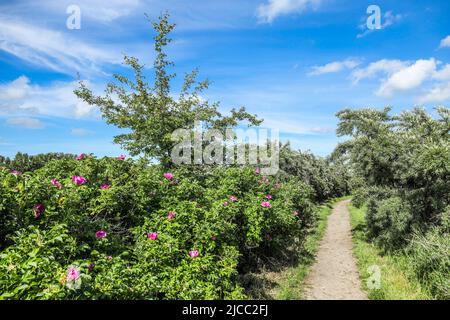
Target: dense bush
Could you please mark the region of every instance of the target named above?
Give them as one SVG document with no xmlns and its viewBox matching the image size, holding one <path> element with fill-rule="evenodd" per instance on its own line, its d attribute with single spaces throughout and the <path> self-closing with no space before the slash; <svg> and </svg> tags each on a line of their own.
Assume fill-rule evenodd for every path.
<svg viewBox="0 0 450 320">
<path fill-rule="evenodd" d="M 340 145 L 336 151 L 343 157 L 348 159 L 358 182 L 354 191 L 355 196 L 353 200 L 356 207 L 366 203 L 368 207 L 366 218 L 369 234 L 378 245 L 387 250 L 397 250 L 408 253 L 418 277 L 424 284 L 430 286 L 435 297 L 448 298 L 449 294 L 450 255 L 448 251 L 450 235 L 449 222 L 450 188 L 450 109 L 441 107 L 437 109 L 437 117 L 433 117 L 420 108 L 395 116 L 389 115 L 390 107 L 380 111 L 371 109 L 355 110 L 346 109 L 338 113 L 339 121 L 338 134 L 351 136 L 351 139 Z"/>
<path fill-rule="evenodd" d="M 411 256 L 412 266 L 419 278 L 429 287 L 431 292 L 436 298 L 450 300 L 450 279 L 449 275 L 450 269 L 450 238 L 447 233 L 437 227 L 430 230 L 425 234 L 417 234 L 413 237 L 406 250 L 407 254 Z"/>
<path fill-rule="evenodd" d="M 296 151 L 291 149 L 289 143 L 282 146 L 280 152 L 280 169 L 288 176 L 295 176 L 309 184 L 312 187 L 316 201 L 323 201 L 329 198 L 343 196 L 350 193 L 350 187 L 349 183 L 352 176 L 345 164 L 341 162 L 339 158 L 333 159 L 320 158 L 308 152 Z"/>
<path fill-rule="evenodd" d="M 292 254 L 301 254 L 304 240 L 315 221 L 314 189 L 298 178 L 261 176 L 254 168 L 220 167 L 194 171 L 187 167 L 174 168 L 169 172 L 161 166 L 114 158 L 97 158 L 84 155 L 78 159 L 55 160 L 35 171 L 21 174 L 7 169 L 0 170 L 0 244 L 1 248 L 0 285 L 1 298 L 40 299 L 112 299 L 131 298 L 154 299 L 197 299 L 244 298 L 245 294 L 238 281 L 238 274 L 260 267 L 269 259 L 275 259 L 288 251 Z"/>
</svg>

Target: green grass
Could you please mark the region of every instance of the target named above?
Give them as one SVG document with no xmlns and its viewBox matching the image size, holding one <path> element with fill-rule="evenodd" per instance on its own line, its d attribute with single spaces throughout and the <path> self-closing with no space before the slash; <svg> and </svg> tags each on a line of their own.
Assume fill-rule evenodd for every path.
<svg viewBox="0 0 450 320">
<path fill-rule="evenodd" d="M 315 260 L 315 256 L 317 252 L 319 244 L 325 232 L 327 225 L 327 221 L 332 209 L 334 203 L 351 198 L 349 197 L 341 197 L 334 200 L 319 207 L 318 214 L 318 222 L 316 227 L 307 239 L 305 245 L 306 253 L 295 267 L 292 267 L 285 270 L 279 276 L 277 281 L 278 285 L 274 288 L 272 295 L 275 299 L 286 300 L 297 300 L 302 299 L 304 286 L 304 281 L 309 272 L 312 265 Z"/>
<path fill-rule="evenodd" d="M 370 299 L 377 300 L 423 300 L 432 299 L 431 295 L 427 291 L 414 277 L 410 261 L 407 256 L 400 254 L 385 254 L 371 242 L 367 240 L 366 231 L 365 214 L 366 210 L 364 207 L 359 209 L 349 204 L 350 218 L 352 228 L 354 247 L 354 254 L 356 258 L 362 284 L 363 288 L 367 292 Z M 379 289 L 368 288 L 368 280 L 374 272 L 369 272 L 371 266 L 376 266 L 380 269 L 381 281 Z"/>
</svg>

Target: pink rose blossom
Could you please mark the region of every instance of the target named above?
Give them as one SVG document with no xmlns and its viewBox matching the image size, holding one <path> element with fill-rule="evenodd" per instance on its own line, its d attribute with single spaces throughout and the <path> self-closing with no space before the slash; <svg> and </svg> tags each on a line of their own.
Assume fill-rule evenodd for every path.
<svg viewBox="0 0 450 320">
<path fill-rule="evenodd" d="M 40 203 L 36 204 L 35 204 L 33 208 L 36 220 L 37 219 L 38 219 L 45 210 L 45 208 L 44 204 Z"/>
<path fill-rule="evenodd" d="M 121 156 L 117 156 L 116 159 L 121 160 L 125 160 L 126 158 L 126 156 L 124 155 L 119 155 Z"/>
<path fill-rule="evenodd" d="M 199 253 L 198 250 L 192 250 L 190 251 L 189 252 L 189 256 L 193 258 L 198 257 Z"/>
<path fill-rule="evenodd" d="M 22 172 L 15 170 L 11 170 L 10 173 L 17 176 L 22 174 Z"/>
<path fill-rule="evenodd" d="M 171 211 L 170 211 L 167 216 L 168 221 L 169 220 L 173 220 L 171 219 L 175 218 L 176 213 Z"/>
<path fill-rule="evenodd" d="M 52 185 L 58 188 L 61 188 L 62 186 L 60 182 L 56 179 L 52 179 L 51 182 Z"/>
<path fill-rule="evenodd" d="M 104 189 L 109 189 L 112 187 L 110 185 L 106 184 L 103 185 L 99 188 Z"/>
<path fill-rule="evenodd" d="M 81 176 L 72 176 L 72 181 L 77 185 L 81 185 L 86 183 L 87 181 L 87 179 Z"/>
<path fill-rule="evenodd" d="M 271 200 L 272 199 L 272 195 L 268 194 L 267 196 L 266 194 L 266 199 Z"/>
<path fill-rule="evenodd" d="M 149 238 L 147 239 L 156 240 L 158 236 L 156 232 L 150 232 L 151 233 L 148 233 L 147 237 Z"/>
<path fill-rule="evenodd" d="M 228 200 L 227 202 L 226 200 L 223 204 L 224 206 L 228 206 L 229 204 Z"/>
<path fill-rule="evenodd" d="M 230 196 L 229 198 L 231 202 L 236 202 L 237 201 L 237 197 L 233 195 L 234 196 Z"/>
<path fill-rule="evenodd" d="M 80 272 L 77 268 L 73 267 L 71 267 L 68 269 L 67 276 L 67 281 L 74 281 L 78 280 L 80 276 Z"/>
<path fill-rule="evenodd" d="M 82 153 L 78 155 L 75 159 L 79 161 L 80 160 L 84 160 L 82 159 L 86 158 L 86 154 Z"/>
<path fill-rule="evenodd" d="M 172 180 L 173 178 L 173 174 L 169 172 L 167 172 L 162 175 L 168 180 Z"/>
<path fill-rule="evenodd" d="M 107 232 L 103 230 L 100 230 L 95 233 L 96 238 L 105 238 L 107 236 Z"/>
<path fill-rule="evenodd" d="M 270 202 L 266 201 L 262 201 L 264 202 L 261 202 L 261 206 L 264 207 L 271 207 L 271 206 Z"/>
</svg>

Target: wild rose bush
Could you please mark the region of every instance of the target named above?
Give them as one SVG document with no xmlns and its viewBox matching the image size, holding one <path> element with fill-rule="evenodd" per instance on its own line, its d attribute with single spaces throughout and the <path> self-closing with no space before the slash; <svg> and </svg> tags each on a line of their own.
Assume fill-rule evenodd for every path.
<svg viewBox="0 0 450 320">
<path fill-rule="evenodd" d="M 157 165 L 148 165 L 119 157 L 98 159 L 89 155 L 75 158 L 52 161 L 37 171 L 19 174 L 7 169 L 0 169 L 0 245 L 1 250 L 0 277 L 0 299 L 237 299 L 246 297 L 238 281 L 238 274 L 257 267 L 267 259 L 273 258 L 287 251 L 301 253 L 303 242 L 315 220 L 312 188 L 295 178 L 263 177 L 254 168 L 220 167 L 204 170 L 182 167 L 169 170 Z"/>
</svg>

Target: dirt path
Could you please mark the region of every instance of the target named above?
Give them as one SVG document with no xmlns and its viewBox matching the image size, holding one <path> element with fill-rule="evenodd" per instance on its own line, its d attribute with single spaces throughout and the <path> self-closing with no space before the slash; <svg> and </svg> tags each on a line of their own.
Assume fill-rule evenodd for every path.
<svg viewBox="0 0 450 320">
<path fill-rule="evenodd" d="M 304 297 L 308 300 L 348 300 L 367 299 L 366 294 L 362 291 L 356 263 L 352 254 L 352 249 L 351 228 L 347 206 L 349 200 L 339 202 L 335 205 L 329 218 L 326 232 L 321 242 L 315 262 L 308 277 L 305 282 L 306 286 Z"/>
</svg>

